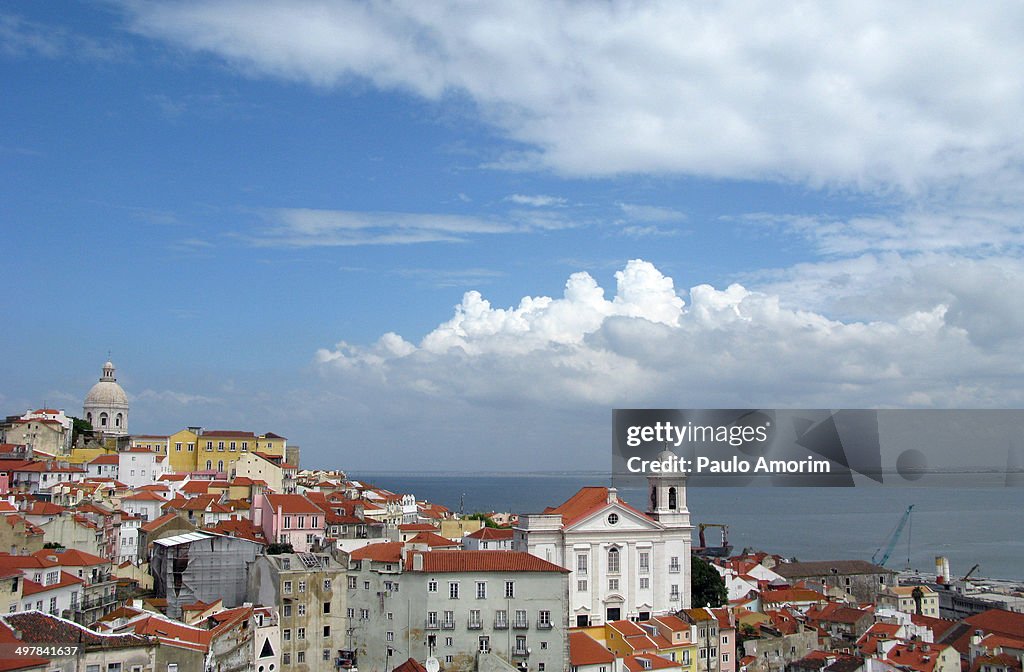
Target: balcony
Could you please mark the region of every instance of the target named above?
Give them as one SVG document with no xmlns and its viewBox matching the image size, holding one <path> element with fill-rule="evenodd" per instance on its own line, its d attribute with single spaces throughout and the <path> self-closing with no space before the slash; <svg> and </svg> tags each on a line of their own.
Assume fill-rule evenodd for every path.
<svg viewBox="0 0 1024 672">
<path fill-rule="evenodd" d="M 518 657 L 528 657 L 530 654 L 530 650 L 527 648 L 521 648 L 517 647 L 512 650 L 512 655 Z"/>
<path fill-rule="evenodd" d="M 681 571 L 681 567 L 679 564 L 669 565 L 669 570 L 667 570 L 671 573 L 678 573 Z"/>
<path fill-rule="evenodd" d="M 553 623 L 549 620 L 538 620 L 536 626 L 537 630 L 551 630 L 553 627 Z"/>
<path fill-rule="evenodd" d="M 441 625 L 439 621 L 433 620 L 427 620 L 425 624 L 425 630 L 435 630 L 440 629 Z"/>
<path fill-rule="evenodd" d="M 524 620 L 517 619 L 513 621 L 512 626 L 513 629 L 529 629 L 529 620 Z"/>
<path fill-rule="evenodd" d="M 498 630 L 506 630 L 509 628 L 509 624 L 508 620 L 504 619 L 496 619 L 494 623 L 493 629 Z"/>
<path fill-rule="evenodd" d="M 471 620 L 467 622 L 467 630 L 478 630 L 482 629 L 482 622 L 478 620 Z"/>
<path fill-rule="evenodd" d="M 455 624 L 454 620 L 446 620 L 441 622 L 440 627 L 444 630 L 455 630 Z"/>
</svg>

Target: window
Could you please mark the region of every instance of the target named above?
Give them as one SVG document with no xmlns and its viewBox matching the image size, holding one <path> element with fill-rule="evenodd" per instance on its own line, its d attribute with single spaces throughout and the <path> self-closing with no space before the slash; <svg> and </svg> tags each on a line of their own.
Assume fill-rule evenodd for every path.
<svg viewBox="0 0 1024 672">
<path fill-rule="evenodd" d="M 305 516 L 298 516 L 298 523 L 297 527 L 301 529 L 306 527 L 305 526 Z"/>
<path fill-rule="evenodd" d="M 175 451 L 177 452 L 181 452 L 182 448 L 182 443 L 180 442 L 176 442 L 175 445 Z"/>
<path fill-rule="evenodd" d="M 289 516 L 284 516 L 283 521 L 283 529 L 287 529 L 291 528 L 291 517 Z"/>
<path fill-rule="evenodd" d="M 285 665 L 290 665 L 291 663 L 291 654 L 288 652 L 286 652 L 282 654 L 282 664 Z"/>
<path fill-rule="evenodd" d="M 178 664 L 176 663 L 168 663 L 167 666 L 167 672 L 178 672 Z M 87 667 L 87 672 L 88 672 L 88 668 Z"/>
<path fill-rule="evenodd" d="M 588 589 L 588 584 L 587 580 L 577 580 L 577 592 L 586 592 Z"/>
<path fill-rule="evenodd" d="M 298 604 L 297 609 L 297 615 L 301 617 L 306 615 L 306 604 Z"/>
<path fill-rule="evenodd" d="M 476 584 L 476 595 L 477 599 L 486 599 L 487 595 L 487 586 L 486 582 L 478 581 Z"/>
<path fill-rule="evenodd" d="M 348 588 L 351 589 L 356 589 L 357 587 L 357 578 L 353 576 L 349 576 L 351 577 L 348 577 Z"/>
<path fill-rule="evenodd" d="M 298 664 L 301 664 L 305 662 L 305 652 L 303 651 L 299 651 L 296 655 L 296 660 Z"/>
<path fill-rule="evenodd" d="M 363 608 L 361 609 L 360 610 L 360 619 L 363 620 L 368 620 L 370 615 L 369 609 Z"/>
<path fill-rule="evenodd" d="M 307 581 L 303 580 L 298 582 L 298 593 L 302 593 L 306 592 L 306 582 Z"/>
<path fill-rule="evenodd" d="M 615 513 L 610 513 L 607 517 L 607 521 L 609 525 L 615 525 L 618 523 L 619 519 L 618 515 Z"/>
<path fill-rule="evenodd" d="M 645 577 L 641 577 L 639 580 L 639 588 L 643 590 L 649 589 L 649 578 Z"/>
<path fill-rule="evenodd" d="M 107 672 L 122 672 L 122 663 L 117 662 L 115 663 L 108 663 L 107 668 Z"/>
<path fill-rule="evenodd" d="M 323 602 L 322 609 L 322 613 L 325 614 L 330 614 L 331 612 L 331 602 L 329 601 L 325 601 L 327 602 Z"/>
<path fill-rule="evenodd" d="M 640 552 L 638 557 L 638 561 L 639 569 L 640 573 L 645 574 L 649 572 L 650 566 L 650 556 L 649 552 Z"/>
<path fill-rule="evenodd" d="M 495 614 L 495 629 L 508 629 L 508 614 L 507 610 L 498 610 Z"/>
<path fill-rule="evenodd" d="M 331 628 L 328 624 L 327 626 L 323 626 L 323 637 L 325 638 L 329 638 L 331 634 Z"/>
<path fill-rule="evenodd" d="M 453 656 L 451 655 L 445 655 L 444 659 L 445 663 L 449 663 L 449 664 L 453 662 Z"/>
<path fill-rule="evenodd" d="M 428 581 L 427 588 L 428 592 L 432 593 L 437 592 L 437 585 L 438 585 L 436 580 L 432 579 Z"/>
<path fill-rule="evenodd" d="M 527 611 L 524 609 L 517 609 L 515 612 L 515 618 L 514 622 L 513 627 L 520 628 L 528 627 L 528 622 Z"/>
<path fill-rule="evenodd" d="M 459 599 L 459 582 L 449 582 L 449 599 Z"/>
<path fill-rule="evenodd" d="M 195 444 L 191 442 L 190 441 L 187 445 L 187 450 L 190 452 L 194 452 Z"/>
<path fill-rule="evenodd" d="M 331 653 L 330 649 L 323 649 L 322 652 L 322 660 L 325 661 L 329 661 Z"/>
<path fill-rule="evenodd" d="M 283 584 L 283 593 L 288 594 L 292 593 L 292 581 L 288 580 L 286 580 Z"/>
<path fill-rule="evenodd" d="M 212 470 L 212 462 L 211 460 L 207 460 L 206 465 L 206 470 Z"/>
<path fill-rule="evenodd" d="M 218 444 L 218 451 L 223 451 L 225 446 L 224 442 L 223 441 L 219 441 Z"/>
<path fill-rule="evenodd" d="M 584 554 L 579 554 L 577 557 L 577 574 L 580 576 L 586 576 L 588 572 L 588 556 Z"/>
<path fill-rule="evenodd" d="M 290 628 L 288 629 L 284 629 L 282 632 L 282 640 L 285 641 L 291 641 L 292 632 Z"/>
<path fill-rule="evenodd" d="M 607 554 L 608 568 L 608 573 L 618 573 L 620 570 L 620 561 L 618 548 L 613 547 L 609 549 Z"/>
<path fill-rule="evenodd" d="M 291 617 L 292 613 L 292 608 L 291 604 L 284 604 L 282 614 L 285 618 Z"/>
<path fill-rule="evenodd" d="M 669 571 L 673 573 L 678 573 L 680 570 L 679 556 L 671 556 L 669 566 Z"/>
<path fill-rule="evenodd" d="M 517 635 L 515 641 L 515 648 L 514 652 L 517 654 L 525 654 L 527 649 L 527 637 L 523 635 Z"/>
<path fill-rule="evenodd" d="M 542 627 L 551 627 L 551 612 L 548 610 L 540 610 L 538 617 L 538 624 Z"/>
<path fill-rule="evenodd" d="M 725 663 L 729 662 L 729 654 L 727 653 L 723 653 L 722 656 L 722 662 Z"/>
<path fill-rule="evenodd" d="M 355 609 L 350 607 L 346 609 L 346 615 L 349 619 L 354 618 L 355 614 Z"/>
<path fill-rule="evenodd" d="M 370 588 L 370 582 L 368 581 L 364 581 L 363 586 L 364 590 L 369 590 Z"/>
<path fill-rule="evenodd" d="M 619 578 L 610 578 L 608 582 L 608 586 L 610 591 L 615 591 L 619 590 Z"/>
<path fill-rule="evenodd" d="M 331 589 L 331 579 L 324 579 L 323 582 L 323 590 L 326 591 L 330 591 Z"/>
<path fill-rule="evenodd" d="M 229 450 L 231 451 L 235 451 L 236 449 L 236 442 L 232 441 L 233 442 L 230 442 Z"/>
<path fill-rule="evenodd" d="M 721 637 L 722 643 L 723 644 L 727 644 L 729 643 L 729 639 L 728 635 L 724 635 Z"/>
<path fill-rule="evenodd" d="M 515 581 L 506 581 L 505 584 L 505 593 L 504 591 L 505 598 L 511 599 L 515 597 Z"/>
<path fill-rule="evenodd" d="M 477 609 L 472 609 L 469 613 L 469 618 L 468 627 L 473 628 L 478 628 L 482 627 L 481 610 Z"/>
<path fill-rule="evenodd" d="M 296 636 L 297 640 L 301 641 L 305 640 L 306 636 L 306 631 L 304 627 L 301 627 L 296 629 Z"/>
<path fill-rule="evenodd" d="M 387 631 L 386 634 L 386 641 L 391 642 L 395 641 L 394 635 L 394 631 Z"/>
</svg>

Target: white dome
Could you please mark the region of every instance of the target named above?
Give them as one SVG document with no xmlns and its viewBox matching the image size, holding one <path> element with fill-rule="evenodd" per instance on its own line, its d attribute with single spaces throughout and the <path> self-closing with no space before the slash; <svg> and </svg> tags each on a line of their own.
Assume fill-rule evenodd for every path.
<svg viewBox="0 0 1024 672">
<path fill-rule="evenodd" d="M 127 407 L 128 403 L 126 394 L 119 384 L 113 381 L 108 381 L 102 380 L 93 386 L 87 394 L 85 398 L 84 406 L 88 407 L 95 406 L 122 406 Z"/>
</svg>

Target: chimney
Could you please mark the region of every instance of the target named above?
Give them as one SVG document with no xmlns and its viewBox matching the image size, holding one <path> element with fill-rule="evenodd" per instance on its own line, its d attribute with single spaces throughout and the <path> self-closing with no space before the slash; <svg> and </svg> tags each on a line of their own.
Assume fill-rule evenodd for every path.
<svg viewBox="0 0 1024 672">
<path fill-rule="evenodd" d="M 613 487 L 608 489 L 607 494 L 607 503 L 614 503 L 618 501 L 617 494 L 617 489 Z"/>
</svg>

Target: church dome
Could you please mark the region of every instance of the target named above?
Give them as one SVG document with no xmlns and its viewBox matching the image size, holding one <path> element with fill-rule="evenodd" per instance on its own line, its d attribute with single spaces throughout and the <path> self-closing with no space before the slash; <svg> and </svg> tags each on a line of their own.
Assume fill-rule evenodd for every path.
<svg viewBox="0 0 1024 672">
<path fill-rule="evenodd" d="M 90 389 L 85 398 L 85 406 L 127 406 L 128 402 L 126 394 L 119 384 L 114 381 L 104 381 L 100 380 Z"/>
<path fill-rule="evenodd" d="M 128 405 L 127 397 L 123 389 L 116 381 L 115 373 L 116 369 L 112 361 L 107 360 L 103 367 L 103 373 L 99 381 L 90 389 L 85 398 L 84 407 L 99 407 L 108 406 L 115 407 Z"/>
</svg>

